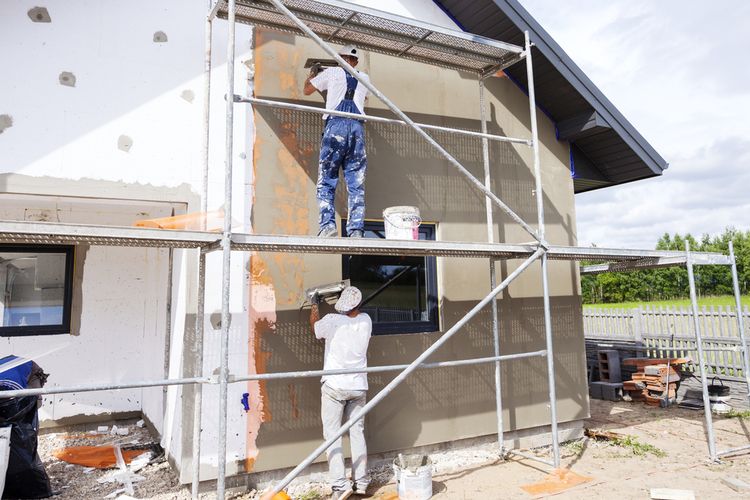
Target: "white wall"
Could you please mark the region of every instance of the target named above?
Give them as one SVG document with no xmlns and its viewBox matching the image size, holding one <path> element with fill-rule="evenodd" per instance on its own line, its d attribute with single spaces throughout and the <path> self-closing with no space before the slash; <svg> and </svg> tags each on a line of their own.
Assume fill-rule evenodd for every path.
<svg viewBox="0 0 750 500">
<path fill-rule="evenodd" d="M 14 124 L 0 135 L 0 171 L 74 179 L 89 178 L 172 187 L 187 182 L 199 193 L 201 184 L 201 148 L 203 105 L 204 14 L 207 0 L 138 0 L 134 1 L 52 0 L 43 3 L 51 15 L 52 23 L 33 23 L 26 12 L 40 2 L 29 0 L 6 0 L 0 3 L 0 61 L 5 76 L 0 82 L 0 114 L 11 115 Z M 211 205 L 218 208 L 222 203 L 225 117 L 224 112 L 226 22 L 217 22 L 214 29 L 214 84 L 212 129 L 214 140 L 212 151 Z M 238 26 L 238 58 L 246 57 L 250 44 L 248 27 Z M 235 127 L 237 159 L 246 143 L 246 124 L 239 118 Z M 66 70 L 76 76 L 75 87 L 60 85 L 58 78 Z M 128 153 L 117 148 L 120 135 L 131 137 L 133 143 Z M 168 37 L 167 43 L 154 43 L 153 35 L 162 30 Z M 236 78 L 238 89 L 245 79 L 241 66 Z M 180 96 L 186 91 L 193 93 L 192 103 Z"/>
<path fill-rule="evenodd" d="M 58 335 L 0 338 L 1 351 L 33 359 L 50 375 L 48 387 L 59 387 L 85 384 L 96 381 L 107 382 L 160 378 L 163 373 L 166 317 L 165 312 L 168 251 L 160 249 L 92 247 L 85 254 L 85 264 L 75 271 L 81 279 L 81 294 L 84 308 L 80 318 L 80 329 L 73 335 Z M 116 203 L 69 197 L 32 197 L 0 193 L 0 219 L 34 220 L 53 217 L 56 221 L 68 223 L 108 223 L 129 224 L 141 214 L 152 216 L 170 215 L 176 207 L 167 203 Z M 59 420 L 74 416 L 121 412 L 140 411 L 145 401 L 161 401 L 161 389 L 132 389 L 123 391 L 64 394 L 46 397 L 39 414 L 42 420 Z M 161 415 L 155 415 L 155 424 L 160 425 Z M 141 363 L 144 357 L 151 359 L 152 363 Z M 119 266 L 110 266 L 110 262 L 120 262 Z"/>
</svg>

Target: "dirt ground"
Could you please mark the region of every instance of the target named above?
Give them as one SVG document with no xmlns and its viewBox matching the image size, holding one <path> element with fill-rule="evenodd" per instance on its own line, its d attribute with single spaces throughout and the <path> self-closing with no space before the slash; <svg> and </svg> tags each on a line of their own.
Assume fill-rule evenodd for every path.
<svg viewBox="0 0 750 500">
<path fill-rule="evenodd" d="M 571 499 L 596 498 L 647 499 L 651 488 L 669 488 L 693 491 L 696 498 L 750 498 L 750 490 L 739 493 L 723 483 L 722 479 L 738 479 L 750 484 L 750 453 L 723 459 L 721 464 L 708 464 L 702 412 L 674 407 L 665 409 L 653 408 L 638 403 L 591 401 L 592 416 L 586 423 L 586 428 L 611 431 L 632 436 L 637 440 L 616 445 L 588 438 L 564 444 L 561 450 L 564 465 L 580 476 L 591 477 L 590 481 L 554 495 L 556 498 Z M 535 499 L 520 486 L 542 481 L 551 469 L 528 459 L 511 458 L 501 462 L 488 450 L 465 450 L 461 459 L 434 457 L 437 472 L 433 479 L 434 499 Z M 48 432 L 40 436 L 40 451 L 59 499 L 104 498 L 122 488 L 121 484 L 96 481 L 112 471 L 88 470 L 59 461 L 52 454 L 53 450 L 67 444 L 88 444 L 93 438 L 82 436 L 87 442 L 81 442 L 82 429 L 77 429 L 73 439 L 60 432 Z M 145 478 L 134 485 L 136 498 L 159 500 L 190 498 L 188 489 L 178 485 L 175 474 L 161 456 L 156 455 L 148 465 L 137 473 Z M 717 417 L 714 421 L 719 451 L 750 443 L 750 421 Z M 380 500 L 396 500 L 396 487 L 388 467 L 375 473 L 375 489 L 371 497 Z M 148 444 L 154 441 L 146 430 L 129 425 L 129 436 L 94 436 L 93 441 Z M 292 491 L 294 499 L 314 500 L 324 498 L 325 488 L 317 484 L 297 484 Z M 236 499 L 252 499 L 258 497 L 254 491 L 233 494 Z M 550 450 L 534 450 L 542 457 Z M 201 498 L 213 498 L 210 493 Z"/>
<path fill-rule="evenodd" d="M 52 452 L 68 447 L 118 445 L 124 449 L 152 447 L 150 463 L 136 473 L 145 479 L 134 483 L 135 498 L 156 498 L 161 493 L 167 493 L 166 498 L 178 498 L 178 493 L 181 488 L 177 480 L 177 476 L 166 461 L 157 445 L 158 440 L 154 438 L 145 426 L 139 427 L 136 420 L 118 421 L 115 425 L 126 435 L 121 435 L 112 429 L 112 424 L 74 426 L 61 431 L 42 431 L 39 437 L 39 453 L 50 479 L 53 492 L 57 493 L 53 498 L 61 500 L 72 500 L 105 498 L 110 494 L 112 499 L 120 495 L 118 491 L 125 487 L 118 482 L 99 482 L 113 473 L 114 469 L 103 470 L 69 464 L 56 458 Z M 99 431 L 99 427 L 107 427 L 106 431 Z"/>
<path fill-rule="evenodd" d="M 724 459 L 721 464 L 709 465 L 707 458 L 707 446 L 704 436 L 703 411 L 688 410 L 676 407 L 664 409 L 647 407 L 639 403 L 613 402 L 591 400 L 592 417 L 586 422 L 586 428 L 612 431 L 638 437 L 638 442 L 659 448 L 666 454 L 661 458 L 648 451 L 643 456 L 635 455 L 632 448 L 612 445 L 587 438 L 577 442 L 566 443 L 562 448 L 563 465 L 579 475 L 591 477 L 591 481 L 553 496 L 560 499 L 606 498 L 629 499 L 648 499 L 650 488 L 669 488 L 693 491 L 697 499 L 709 499 L 750 498 L 750 490 L 742 493 L 733 490 L 721 482 L 721 478 L 735 478 L 750 483 L 750 453 Z M 522 485 L 538 482 L 550 471 L 547 467 L 529 460 L 512 458 L 508 461 L 476 466 L 469 469 L 435 477 L 433 487 L 436 499 L 520 498 L 533 498 L 521 489 Z M 718 450 L 724 450 L 750 443 L 749 421 L 716 417 L 714 421 Z M 385 499 L 393 496 L 396 487 L 389 485 L 379 489 L 375 497 Z M 643 447 L 635 446 L 636 451 L 644 451 Z"/>
</svg>

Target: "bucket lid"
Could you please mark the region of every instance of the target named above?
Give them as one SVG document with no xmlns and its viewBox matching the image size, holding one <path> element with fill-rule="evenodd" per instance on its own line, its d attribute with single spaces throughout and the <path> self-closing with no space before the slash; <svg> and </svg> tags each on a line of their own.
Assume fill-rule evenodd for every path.
<svg viewBox="0 0 750 500">
<path fill-rule="evenodd" d="M 383 209 L 383 215 L 405 214 L 406 215 L 419 217 L 420 213 L 419 208 L 414 206 L 394 206 Z"/>
</svg>

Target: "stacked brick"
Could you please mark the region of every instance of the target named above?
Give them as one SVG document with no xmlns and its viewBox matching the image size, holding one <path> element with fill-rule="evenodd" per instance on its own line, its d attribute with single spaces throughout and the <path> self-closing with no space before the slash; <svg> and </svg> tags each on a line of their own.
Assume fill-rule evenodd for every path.
<svg viewBox="0 0 750 500">
<path fill-rule="evenodd" d="M 675 402 L 681 378 L 679 367 L 683 364 L 690 362 L 687 358 L 658 359 L 654 358 L 625 358 L 622 363 L 627 366 L 635 366 L 636 370 L 631 379 L 623 383 L 623 389 L 633 401 L 642 401 L 651 406 L 665 407 Z"/>
</svg>

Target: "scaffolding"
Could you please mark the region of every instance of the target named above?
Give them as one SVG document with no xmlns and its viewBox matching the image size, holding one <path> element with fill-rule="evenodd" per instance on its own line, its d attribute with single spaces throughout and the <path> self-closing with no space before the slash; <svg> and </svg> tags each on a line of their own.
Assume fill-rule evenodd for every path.
<svg viewBox="0 0 750 500">
<path fill-rule="evenodd" d="M 33 222 L 0 221 L 0 243 L 80 244 L 198 250 L 198 295 L 196 307 L 195 340 L 190 350 L 198 370 L 194 377 L 114 383 L 97 383 L 68 387 L 0 391 L 0 398 L 177 385 L 194 385 L 193 402 L 192 497 L 199 498 L 203 384 L 219 385 L 218 459 L 217 498 L 225 497 L 228 384 L 256 380 L 287 379 L 349 373 L 401 372 L 356 414 L 273 487 L 274 494 L 287 486 L 295 477 L 415 370 L 494 363 L 498 450 L 501 456 L 511 453 L 555 467 L 560 465 L 553 337 L 551 323 L 548 260 L 602 262 L 583 272 L 602 272 L 684 265 L 688 268 L 693 310 L 697 311 L 693 265 L 731 265 L 738 312 L 740 305 L 735 256 L 730 246 L 730 254 L 665 251 L 554 246 L 546 241 L 531 43 L 528 31 L 523 46 L 517 46 L 334 0 L 218 0 L 211 3 L 205 21 L 203 176 L 202 207 L 207 212 L 207 203 L 212 25 L 217 17 L 228 20 L 225 159 L 224 180 L 224 225 L 222 233 Z M 394 113 L 398 119 L 356 115 L 357 119 L 410 127 L 447 160 L 486 200 L 487 242 L 368 240 L 300 236 L 245 234 L 232 232 L 233 111 L 236 105 L 247 104 L 345 116 L 349 115 L 316 107 L 240 96 L 234 93 L 235 27 L 237 22 L 309 37 Z M 489 259 L 490 292 L 410 364 L 371 367 L 363 370 L 320 370 L 239 375 L 229 373 L 230 264 L 233 251 L 251 251 L 373 255 L 464 257 Z M 474 73 L 478 79 L 481 129 L 477 132 L 416 123 L 339 56 L 329 43 L 352 43 L 368 50 L 445 68 Z M 504 447 L 500 363 L 513 359 L 546 357 L 552 451 L 549 460 Z M 537 351 L 502 355 L 496 296 L 536 261 L 541 263 L 545 348 Z M 537 210 L 536 230 L 492 192 L 488 143 L 492 140 L 522 145 L 532 148 Z M 531 138 L 512 138 L 487 133 L 484 80 L 505 68 L 525 60 L 527 72 Z M 203 336 L 206 254 L 220 251 L 222 255 L 221 355 L 218 375 L 206 376 L 203 372 Z M 493 356 L 430 363 L 426 360 L 488 304 L 492 310 Z M 483 181 L 479 180 L 425 131 L 434 130 L 470 136 L 482 141 Z M 493 209 L 495 205 L 533 237 L 533 243 L 509 244 L 493 241 Z M 716 452 L 712 426 L 700 330 L 696 317 L 695 325 L 711 460 L 749 447 Z M 522 263 L 499 283 L 495 267 L 497 260 L 523 259 Z M 750 375 L 742 315 L 738 314 L 746 379 L 750 384 Z"/>
</svg>

